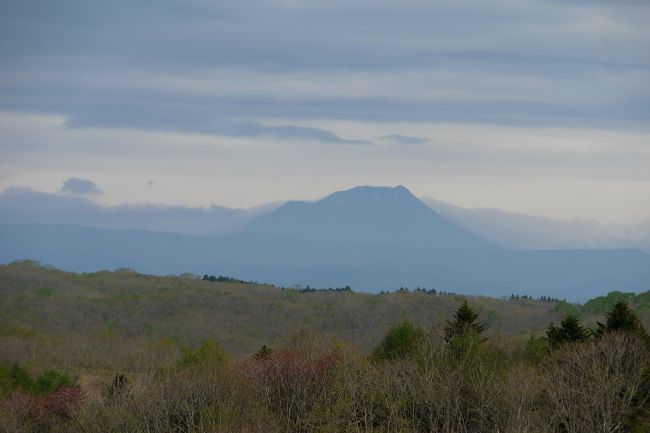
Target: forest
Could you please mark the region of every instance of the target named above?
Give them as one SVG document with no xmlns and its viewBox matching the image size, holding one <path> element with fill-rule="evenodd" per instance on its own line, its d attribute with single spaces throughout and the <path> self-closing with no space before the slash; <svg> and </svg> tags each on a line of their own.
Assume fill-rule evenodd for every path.
<svg viewBox="0 0 650 433">
<path fill-rule="evenodd" d="M 232 278 L 188 275 L 162 277 L 139 274 L 126 269 L 85 274 L 68 273 L 30 262 L 20 262 L 0 267 L 0 432 L 21 432 L 485 432 L 538 433 L 645 432 L 650 430 L 650 345 L 647 333 L 650 292 L 638 294 L 615 292 L 580 305 L 546 297 L 537 300 L 520 293 L 498 299 L 445 293 L 443 288 L 402 288 L 383 294 L 356 293 L 351 289 L 279 288 Z"/>
</svg>

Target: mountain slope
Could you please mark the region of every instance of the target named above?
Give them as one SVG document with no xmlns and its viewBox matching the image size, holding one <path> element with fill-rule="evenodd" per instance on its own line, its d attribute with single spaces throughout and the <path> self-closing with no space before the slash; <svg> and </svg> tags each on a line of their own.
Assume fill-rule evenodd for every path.
<svg viewBox="0 0 650 433">
<path fill-rule="evenodd" d="M 425 246 L 449 249 L 486 248 L 493 247 L 488 242 L 448 221 L 428 207 L 401 185 L 393 188 L 363 186 L 335 193 L 316 202 L 289 202 L 272 212 L 256 219 L 245 229 L 245 233 L 273 235 L 319 242 L 353 245 Z"/>
<path fill-rule="evenodd" d="M 506 247 L 516 249 L 556 249 L 579 248 L 639 248 L 650 252 L 650 221 L 635 224 L 618 224 L 602 225 L 593 220 L 580 219 L 562 220 L 486 208 L 470 209 L 452 205 L 435 199 L 420 198 L 425 204 L 448 220 L 485 239 Z"/>
</svg>

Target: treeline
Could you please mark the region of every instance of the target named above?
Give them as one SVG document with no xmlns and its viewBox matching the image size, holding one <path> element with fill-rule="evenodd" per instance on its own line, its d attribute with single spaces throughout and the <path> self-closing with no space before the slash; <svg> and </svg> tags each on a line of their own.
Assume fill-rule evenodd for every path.
<svg viewBox="0 0 650 433">
<path fill-rule="evenodd" d="M 405 320 L 394 325 L 368 356 L 337 338 L 306 331 L 297 333 L 275 348 L 264 345 L 252 355 L 235 358 L 215 342 L 206 342 L 194 349 L 186 348 L 173 360 L 150 368 L 116 372 L 93 388 L 87 386 L 89 363 L 75 384 L 68 382 L 40 394 L 18 385 L 2 388 L 0 423 L 7 432 L 157 432 L 161 433 L 200 432 L 306 432 L 504 433 L 579 433 L 650 432 L 650 357 L 647 333 L 633 310 L 623 302 L 615 304 L 593 330 L 583 326 L 577 318 L 569 315 L 558 325 L 550 324 L 545 335 L 520 338 L 486 337 L 486 325 L 468 302 L 464 301 L 446 323 L 436 328 L 423 328 Z"/>
<path fill-rule="evenodd" d="M 302 293 L 319 292 L 352 292 L 352 288 L 348 285 L 341 287 L 337 287 L 331 288 L 333 287 L 325 288 L 313 288 L 308 285 L 306 287 L 300 288 L 297 290 Z"/>
<path fill-rule="evenodd" d="M 512 294 L 509 299 L 512 301 L 521 299 L 528 300 L 537 300 L 543 302 L 566 302 L 566 300 L 564 299 L 555 298 L 548 296 L 541 296 L 537 298 L 528 295 L 524 295 Z"/>
<path fill-rule="evenodd" d="M 223 276 L 217 276 L 205 274 L 202 278 L 203 281 L 217 282 L 222 283 L 226 283 L 249 284 L 259 284 L 254 281 L 247 281 L 231 277 Z"/>
<path fill-rule="evenodd" d="M 432 289 L 428 289 L 420 287 L 416 287 L 413 291 L 415 293 L 421 293 L 429 295 L 455 296 L 458 296 L 455 292 Z M 411 293 L 411 290 L 407 287 L 401 287 L 393 292 L 387 290 L 383 290 L 378 293 L 380 295 L 385 295 L 393 293 Z"/>
</svg>

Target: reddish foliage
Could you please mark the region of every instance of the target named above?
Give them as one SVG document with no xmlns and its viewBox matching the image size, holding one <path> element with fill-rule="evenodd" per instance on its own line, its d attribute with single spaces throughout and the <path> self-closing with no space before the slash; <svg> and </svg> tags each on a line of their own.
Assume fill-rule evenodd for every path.
<svg viewBox="0 0 650 433">
<path fill-rule="evenodd" d="M 286 349 L 274 353 L 263 359 L 254 360 L 245 367 L 245 373 L 271 410 L 281 415 L 287 426 L 296 425 L 304 414 L 308 412 L 319 400 L 331 383 L 336 369 L 342 360 L 340 355 L 336 353 L 323 353 L 311 356 L 305 351 L 293 349 Z"/>
<path fill-rule="evenodd" d="M 34 398 L 32 403 L 35 410 L 39 413 L 53 414 L 65 417 L 69 417 L 71 410 L 83 400 L 83 395 L 81 389 L 77 387 L 64 387 L 52 392 L 52 393 Z"/>
<path fill-rule="evenodd" d="M 8 402 L 9 406 L 11 412 L 35 419 L 41 419 L 51 415 L 54 415 L 66 418 L 69 417 L 73 408 L 83 401 L 83 394 L 80 388 L 76 387 L 64 387 L 45 395 L 37 396 L 30 396 L 20 393 L 14 393 Z"/>
<path fill-rule="evenodd" d="M 272 379 L 272 378 L 296 381 L 305 384 L 311 382 L 318 381 L 328 375 L 341 362 L 341 356 L 337 354 L 333 353 L 322 354 L 315 357 L 310 357 L 303 351 L 291 349 L 286 349 L 274 353 L 263 359 L 257 360 L 247 366 L 246 370 L 247 376 L 256 382 Z"/>
</svg>

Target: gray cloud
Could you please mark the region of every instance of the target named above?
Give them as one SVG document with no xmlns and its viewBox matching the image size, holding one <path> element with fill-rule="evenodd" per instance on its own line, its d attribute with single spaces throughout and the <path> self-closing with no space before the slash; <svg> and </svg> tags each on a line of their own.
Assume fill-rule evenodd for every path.
<svg viewBox="0 0 650 433">
<path fill-rule="evenodd" d="M 334 143 L 363 144 L 325 131 L 307 131 L 294 126 L 266 127 L 260 125 L 261 117 L 395 121 L 485 123 L 513 125 L 568 126 L 599 128 L 647 128 L 650 109 L 650 62 L 646 57 L 650 32 L 641 17 L 650 16 L 648 5 L 632 1 L 624 5 L 575 1 L 566 4 L 544 1 L 489 3 L 476 0 L 436 2 L 414 1 L 407 4 L 392 1 L 312 2 L 257 1 L 235 3 L 202 1 L 118 2 L 95 3 L 71 0 L 36 7 L 30 2 L 8 0 L 2 4 L 0 53 L 6 61 L 0 66 L 0 108 L 64 114 L 72 127 L 122 127 L 220 134 L 232 130 L 244 136 L 292 137 Z M 364 95 L 329 95 L 318 87 L 337 89 L 332 74 L 359 73 L 359 88 L 368 87 Z M 255 91 L 238 82 L 242 71 L 256 71 Z M 213 119 L 244 119 L 243 127 L 218 128 Z M 225 85 L 213 91 L 210 86 L 221 83 Z M 212 79 L 214 71 L 226 71 Z M 151 85 L 160 76 L 164 82 Z"/>
<path fill-rule="evenodd" d="M 496 198 L 504 189 L 556 182 L 534 201 L 535 211 L 562 214 L 589 212 L 586 207 L 564 211 L 585 196 L 575 179 L 608 179 L 591 208 L 596 215 L 647 215 L 650 113 L 650 4 L 641 1 L 535 0 L 488 2 L 481 0 L 407 0 L 254 0 L 234 3 L 205 0 L 115 1 L 111 2 L 4 0 L 0 7 L 0 119 L 3 123 L 0 145 L 0 184 L 26 183 L 44 188 L 72 173 L 101 181 L 106 202 L 155 200 L 198 204 L 211 203 L 221 184 L 238 191 L 225 199 L 233 206 L 316 194 L 361 183 L 410 183 L 432 194 L 445 188 L 479 202 L 486 198 L 486 178 L 508 177 L 492 192 Z M 480 175 L 481 193 L 465 178 Z M 295 142 L 328 144 L 316 149 Z M 113 164 L 120 167 L 119 175 L 104 168 Z M 337 165 L 340 175 L 332 178 L 331 166 Z M 149 179 L 156 179 L 156 188 L 146 187 Z M 292 173 L 279 180 L 277 172 Z M 29 116 L 33 112 L 55 116 Z"/>
<path fill-rule="evenodd" d="M 390 134 L 382 137 L 379 139 L 395 144 L 418 145 L 423 145 L 431 143 L 429 139 L 421 137 L 409 136 L 397 134 Z"/>
<path fill-rule="evenodd" d="M 72 177 L 66 180 L 61 187 L 60 191 L 63 193 L 70 193 L 84 195 L 103 195 L 104 193 L 96 184 L 89 180 Z"/>
</svg>

